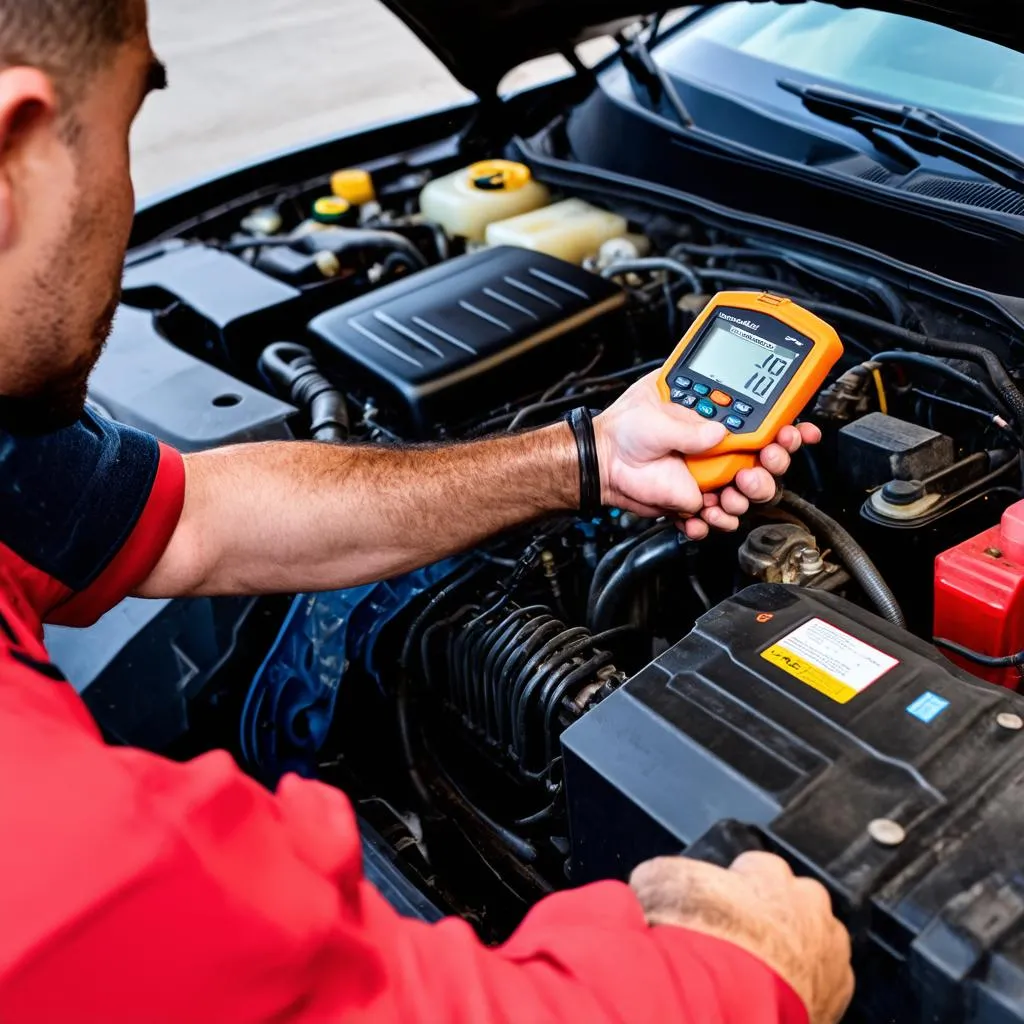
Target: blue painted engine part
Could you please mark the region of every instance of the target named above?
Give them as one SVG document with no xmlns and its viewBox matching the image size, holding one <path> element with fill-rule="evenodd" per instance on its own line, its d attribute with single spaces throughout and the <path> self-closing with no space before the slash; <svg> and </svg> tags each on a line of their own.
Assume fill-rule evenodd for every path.
<svg viewBox="0 0 1024 1024">
<path fill-rule="evenodd" d="M 294 601 L 267 656 L 256 675 L 244 705 L 241 723 L 241 750 L 246 760 L 267 782 L 276 782 L 284 772 L 313 775 L 317 756 L 327 736 L 332 721 L 340 683 L 350 667 L 358 664 L 379 683 L 379 667 L 374 653 L 381 630 L 421 594 L 451 576 L 465 561 L 455 557 L 391 580 L 332 592 L 299 595 Z"/>
</svg>

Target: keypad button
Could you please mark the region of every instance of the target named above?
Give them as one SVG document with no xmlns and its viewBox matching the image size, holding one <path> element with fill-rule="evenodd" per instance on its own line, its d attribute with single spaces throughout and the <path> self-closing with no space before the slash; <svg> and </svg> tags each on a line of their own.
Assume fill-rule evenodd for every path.
<svg viewBox="0 0 1024 1024">
<path fill-rule="evenodd" d="M 734 410 L 741 415 L 750 415 L 753 411 L 752 407 L 748 404 L 740 401 L 737 401 L 734 406 Z"/>
<path fill-rule="evenodd" d="M 744 420 L 739 417 L 734 415 L 729 415 L 724 421 L 725 425 L 731 430 L 736 431 L 743 429 L 744 425 Z"/>
<path fill-rule="evenodd" d="M 690 388 L 693 383 L 690 378 L 683 376 L 678 376 L 674 379 L 673 383 L 675 387 L 686 390 Z"/>
<path fill-rule="evenodd" d="M 708 385 L 701 383 L 693 384 L 693 389 L 699 396 L 705 396 L 710 395 L 711 389 Z"/>
<path fill-rule="evenodd" d="M 706 418 L 714 418 L 717 413 L 717 407 L 709 400 L 705 398 L 699 400 L 696 404 L 696 411 L 702 416 Z"/>
<path fill-rule="evenodd" d="M 686 395 L 686 390 L 679 388 L 673 388 L 670 393 L 672 400 L 678 400 Z"/>
<path fill-rule="evenodd" d="M 711 394 L 709 399 L 717 405 L 723 407 L 727 407 L 731 405 L 733 401 L 732 397 L 720 390 L 715 389 Z"/>
<path fill-rule="evenodd" d="M 687 394 L 682 400 L 680 404 L 687 408 L 691 408 L 696 405 L 698 401 L 698 397 L 693 394 Z"/>
</svg>

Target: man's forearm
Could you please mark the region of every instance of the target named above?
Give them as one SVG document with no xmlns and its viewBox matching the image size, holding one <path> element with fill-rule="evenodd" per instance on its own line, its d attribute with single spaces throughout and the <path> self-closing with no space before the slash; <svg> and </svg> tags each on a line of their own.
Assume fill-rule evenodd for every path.
<svg viewBox="0 0 1024 1024">
<path fill-rule="evenodd" d="M 181 522 L 161 562 L 140 591 L 146 596 L 252 593 L 334 589 L 395 575 L 462 550 L 507 527 L 578 504 L 579 480 L 575 441 L 568 425 L 558 424 L 538 431 L 469 444 L 418 448 L 393 448 L 286 443 L 237 446 L 186 458 L 186 500 Z"/>
</svg>

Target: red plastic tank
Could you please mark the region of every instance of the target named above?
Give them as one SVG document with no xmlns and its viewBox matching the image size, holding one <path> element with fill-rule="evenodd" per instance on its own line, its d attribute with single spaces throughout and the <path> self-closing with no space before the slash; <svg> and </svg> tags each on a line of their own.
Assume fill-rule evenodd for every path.
<svg viewBox="0 0 1024 1024">
<path fill-rule="evenodd" d="M 935 602 L 934 635 L 990 656 L 1003 657 L 1024 650 L 1024 500 L 1006 509 L 999 525 L 939 555 L 935 565 Z M 981 678 L 1015 690 L 1021 686 L 1021 671 L 1016 668 L 1000 669 L 980 667 L 953 654 L 947 654 L 953 662 Z"/>
</svg>

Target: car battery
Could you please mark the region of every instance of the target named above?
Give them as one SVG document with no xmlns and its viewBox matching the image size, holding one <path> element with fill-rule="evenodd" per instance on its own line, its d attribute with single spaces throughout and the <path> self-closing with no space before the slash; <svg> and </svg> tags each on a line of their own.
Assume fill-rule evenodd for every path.
<svg viewBox="0 0 1024 1024">
<path fill-rule="evenodd" d="M 650 856 L 729 849 L 724 864 L 744 848 L 763 848 L 784 855 L 796 872 L 821 880 L 853 937 L 858 987 L 848 1021 L 946 1024 L 1024 1022 L 1024 697 L 962 673 L 929 645 L 852 604 L 825 592 L 765 584 L 749 588 L 705 614 L 690 633 L 564 732 L 562 740 L 574 883 L 626 875 Z"/>
<path fill-rule="evenodd" d="M 1004 657 L 1024 650 L 1024 502 L 1019 502 L 1005 510 L 998 525 L 940 554 L 935 562 L 935 593 L 934 636 L 991 657 Z M 1021 680 L 1020 669 L 1013 667 L 984 667 L 950 652 L 949 658 L 979 677 L 1018 690 Z"/>
</svg>

